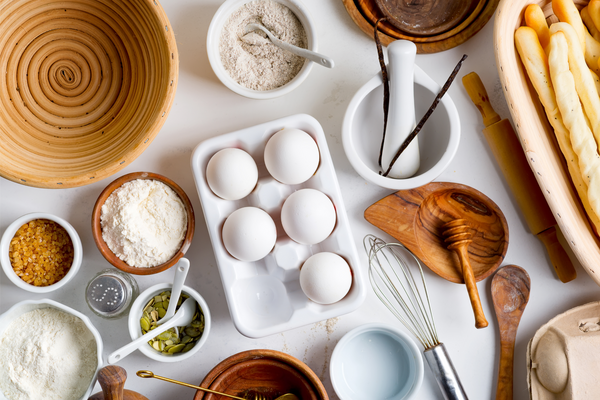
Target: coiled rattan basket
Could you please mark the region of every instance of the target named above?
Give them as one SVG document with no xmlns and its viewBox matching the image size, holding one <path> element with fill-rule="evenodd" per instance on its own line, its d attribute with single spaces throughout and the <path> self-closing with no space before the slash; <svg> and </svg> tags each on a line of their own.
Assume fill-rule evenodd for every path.
<svg viewBox="0 0 600 400">
<path fill-rule="evenodd" d="M 139 156 L 155 137 L 165 121 L 175 95 L 178 73 L 178 56 L 173 32 L 163 9 L 156 0 L 1 0 L 0 5 L 0 176 L 26 185 L 49 188 L 61 188 L 85 185 L 114 174 Z"/>
</svg>

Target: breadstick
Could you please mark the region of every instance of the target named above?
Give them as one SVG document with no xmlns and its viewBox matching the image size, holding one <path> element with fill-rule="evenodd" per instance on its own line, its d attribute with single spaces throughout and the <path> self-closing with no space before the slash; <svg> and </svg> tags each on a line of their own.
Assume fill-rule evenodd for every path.
<svg viewBox="0 0 600 400">
<path fill-rule="evenodd" d="M 568 23 L 573 27 L 578 37 L 582 51 L 585 52 L 586 46 L 585 32 L 586 30 L 580 15 L 573 1 L 574 0 L 552 0 L 552 8 L 554 13 L 559 20 L 559 21 Z"/>
<path fill-rule="evenodd" d="M 570 50 L 566 36 L 561 30 L 555 33 L 551 33 L 549 49 L 549 69 L 552 83 L 556 92 L 557 103 L 565 125 L 569 131 L 573 149 L 579 158 L 579 167 L 581 175 L 588 186 L 587 198 L 596 216 L 600 215 L 600 157 L 594 137 L 587 124 L 585 115 L 578 97 L 575 83 L 576 79 L 569 69 L 569 54 Z"/>
<path fill-rule="evenodd" d="M 596 90 L 594 80 L 586 63 L 574 30 L 569 24 L 562 22 L 557 22 L 550 27 L 550 31 L 551 35 L 557 32 L 562 32 L 568 44 L 568 59 L 571 73 L 574 77 L 578 95 L 581 100 L 586 115 L 589 119 L 596 142 L 600 144 L 600 99 Z"/>
<path fill-rule="evenodd" d="M 595 27 L 599 28 L 600 26 L 600 0 L 591 0 L 586 7 L 589 14 L 589 16 L 593 23 Z"/>
<path fill-rule="evenodd" d="M 549 43 L 549 37 L 550 37 L 548 25 L 545 18 L 544 14 L 540 6 L 534 3 L 527 6 L 525 10 L 524 15 L 526 25 L 534 30 L 537 34 L 539 42 L 544 50 L 546 49 Z"/>
<path fill-rule="evenodd" d="M 515 41 L 518 52 L 533 85 L 545 110 L 548 120 L 554 129 L 555 135 L 562 153 L 566 161 L 569 174 L 587 215 L 598 233 L 600 230 L 600 218 L 592 211 L 587 195 L 587 185 L 584 181 L 579 169 L 579 159 L 572 147 L 569 132 L 563 122 L 556 100 L 555 92 L 552 86 L 546 53 L 542 48 L 535 31 L 528 27 L 519 27 L 515 33 Z"/>
<path fill-rule="evenodd" d="M 599 74 L 600 72 L 600 67 L 599 63 L 600 57 L 600 43 L 593 38 L 586 29 L 585 34 L 586 41 L 585 60 L 587 65 L 594 73 Z"/>
<path fill-rule="evenodd" d="M 580 15 L 584 24 L 587 28 L 589 32 L 595 40 L 600 42 L 600 32 L 593 21 L 590 14 L 587 6 L 581 10 Z"/>
<path fill-rule="evenodd" d="M 590 70 L 591 73 L 594 80 L 595 86 L 596 86 L 596 90 L 600 93 L 600 78 L 597 74 Z"/>
</svg>

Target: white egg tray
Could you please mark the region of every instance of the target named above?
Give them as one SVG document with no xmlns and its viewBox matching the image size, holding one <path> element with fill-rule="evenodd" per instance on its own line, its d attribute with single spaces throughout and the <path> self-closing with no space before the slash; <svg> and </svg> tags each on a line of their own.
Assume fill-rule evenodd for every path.
<svg viewBox="0 0 600 400">
<path fill-rule="evenodd" d="M 239 332 L 248 337 L 255 338 L 263 337 L 352 312 L 362 304 L 366 295 L 365 283 L 334 168 L 322 127 L 316 119 L 306 114 L 298 114 L 208 139 L 200 143 L 193 151 L 191 163 L 196 185 L 219 270 L 232 320 Z M 276 132 L 285 128 L 298 128 L 310 134 L 316 140 L 320 153 L 320 164 L 315 174 L 306 182 L 296 185 L 284 185 L 270 176 L 264 164 L 263 154 L 266 142 Z M 305 188 L 311 188 L 319 190 L 328 196 L 335 205 L 337 216 L 336 225 L 330 237 L 315 245 L 302 245 L 293 241 L 285 234 L 280 221 L 280 211 L 284 201 L 292 192 Z M 273 250 L 263 259 L 253 262 L 240 261 L 231 256 L 224 247 L 221 232 L 225 220 L 234 210 L 248 206 L 258 207 L 266 211 L 274 220 L 277 228 L 277 240 Z M 304 261 L 312 255 L 324 251 L 336 253 L 346 260 L 352 269 L 353 281 L 349 293 L 339 302 L 328 305 L 317 304 L 306 297 L 299 284 L 299 270 Z M 230 147 L 237 147 L 249 153 L 258 165 L 259 177 L 257 185 L 251 194 L 241 200 L 231 201 L 218 198 L 208 186 L 205 174 L 207 163 L 217 151 Z"/>
</svg>

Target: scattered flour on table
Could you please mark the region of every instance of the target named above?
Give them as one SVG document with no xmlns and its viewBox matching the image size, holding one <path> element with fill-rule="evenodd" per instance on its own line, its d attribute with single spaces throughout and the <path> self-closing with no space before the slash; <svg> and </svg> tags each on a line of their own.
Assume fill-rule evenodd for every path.
<svg viewBox="0 0 600 400">
<path fill-rule="evenodd" d="M 94 336 L 79 318 L 54 308 L 43 308 L 29 311 L 11 322 L 0 338 L 0 390 L 9 400 L 79 400 L 84 394 L 92 380 L 98 363 L 96 342 Z"/>
<path fill-rule="evenodd" d="M 308 42 L 305 30 L 301 23 L 292 11 L 287 7 L 273 0 L 254 0 L 242 6 L 229 17 L 225 24 L 220 37 L 219 47 L 222 63 L 228 74 L 238 83 L 247 88 L 264 91 L 280 87 L 292 80 L 299 73 L 306 59 L 279 48 L 271 43 L 263 32 L 255 31 L 248 34 L 244 32 L 245 26 L 250 23 L 258 23 L 263 25 L 281 40 L 302 48 L 306 48 Z"/>
<path fill-rule="evenodd" d="M 103 239 L 114 254 L 131 266 L 136 267 L 151 267 L 162 264 L 174 256 L 179 249 L 185 237 L 187 225 L 187 216 L 184 204 L 175 191 L 165 184 L 156 180 L 144 179 L 137 179 L 123 184 L 108 197 L 101 209 L 101 223 Z"/>
</svg>

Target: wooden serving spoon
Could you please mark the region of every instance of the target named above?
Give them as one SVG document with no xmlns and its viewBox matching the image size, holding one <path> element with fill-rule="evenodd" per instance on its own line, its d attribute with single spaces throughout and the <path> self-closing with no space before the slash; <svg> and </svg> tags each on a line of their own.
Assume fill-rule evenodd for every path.
<svg viewBox="0 0 600 400">
<path fill-rule="evenodd" d="M 521 317 L 529 299 L 530 291 L 530 277 L 524 269 L 515 265 L 508 265 L 498 270 L 492 281 L 491 288 L 492 297 L 500 332 L 500 343 L 501 345 L 496 400 L 513 400 L 513 369 L 514 349 L 517 330 Z"/>
<path fill-rule="evenodd" d="M 136 392 L 130 390 L 124 389 L 124 385 L 127 378 L 127 373 L 121 366 L 110 365 L 102 368 L 98 373 L 98 381 L 103 390 L 91 396 L 88 400 L 148 400 L 147 398 Z"/>
<path fill-rule="evenodd" d="M 442 226 L 442 234 L 449 250 L 453 250 L 458 256 L 464 281 L 466 286 L 474 314 L 475 318 L 475 325 L 477 329 L 488 327 L 488 322 L 485 317 L 481 304 L 479 295 L 473 270 L 470 264 L 468 252 L 468 247 L 471 242 L 472 234 L 465 219 L 456 219 L 447 223 Z"/>
</svg>

